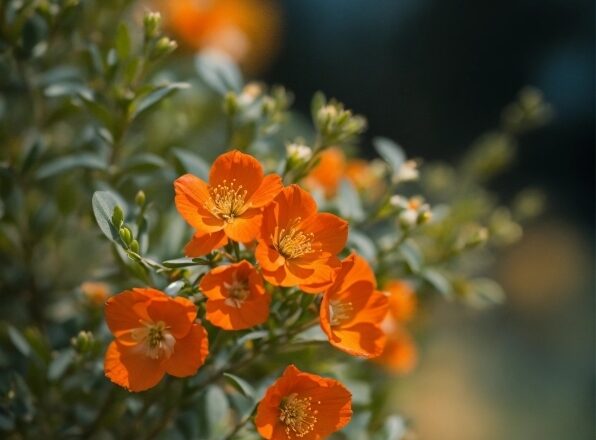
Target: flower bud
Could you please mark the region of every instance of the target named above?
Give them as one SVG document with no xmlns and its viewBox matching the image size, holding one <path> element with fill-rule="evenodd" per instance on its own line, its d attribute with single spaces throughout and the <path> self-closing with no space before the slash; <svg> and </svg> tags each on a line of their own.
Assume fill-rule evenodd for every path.
<svg viewBox="0 0 596 440">
<path fill-rule="evenodd" d="M 116 228 L 120 228 L 122 224 L 123 220 L 123 212 L 121 207 L 117 205 L 116 205 L 113 211 L 112 217 L 111 219 L 112 223 Z"/>
<path fill-rule="evenodd" d="M 228 116 L 232 116 L 237 113 L 239 107 L 237 95 L 234 92 L 230 91 L 225 94 L 223 106 L 224 111 Z"/>
<path fill-rule="evenodd" d="M 76 337 L 71 338 L 71 344 L 76 351 L 80 354 L 84 354 L 90 352 L 94 347 L 95 343 L 95 339 L 93 334 L 89 331 L 80 331 Z"/>
<path fill-rule="evenodd" d="M 302 163 L 306 162 L 310 160 L 312 156 L 312 149 L 306 145 L 301 144 L 297 143 L 293 143 L 286 146 L 286 150 L 288 161 L 295 163 Z"/>
<path fill-rule="evenodd" d="M 416 161 L 412 160 L 408 160 L 401 165 L 393 177 L 393 182 L 396 183 L 417 180 L 419 176 L 418 165 Z"/>
<path fill-rule="evenodd" d="M 140 250 L 139 242 L 136 240 L 132 240 L 131 244 L 130 242 L 130 247 L 131 251 L 136 253 L 138 254 Z"/>
<path fill-rule="evenodd" d="M 172 52 L 177 48 L 177 42 L 167 37 L 161 37 L 157 42 L 154 49 L 153 54 L 155 58 L 167 55 Z"/>
<path fill-rule="evenodd" d="M 144 29 L 145 37 L 148 39 L 154 38 L 158 36 L 160 32 L 161 28 L 161 24 L 162 20 L 160 12 L 150 12 L 145 15 L 143 23 L 144 25 Z"/>
<path fill-rule="evenodd" d="M 130 229 L 126 226 L 122 226 L 119 230 L 119 235 L 122 240 L 127 246 L 131 246 L 132 237 L 132 233 Z"/>
<path fill-rule="evenodd" d="M 143 190 L 139 190 L 136 195 L 135 198 L 135 202 L 139 207 L 143 207 L 144 206 L 146 201 L 146 197 L 144 192 Z"/>
</svg>

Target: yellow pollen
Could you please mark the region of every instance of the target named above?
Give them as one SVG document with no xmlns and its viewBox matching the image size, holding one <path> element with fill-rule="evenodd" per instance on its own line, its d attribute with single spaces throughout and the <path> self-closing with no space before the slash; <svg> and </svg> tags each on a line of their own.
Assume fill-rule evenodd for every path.
<svg viewBox="0 0 596 440">
<path fill-rule="evenodd" d="M 231 283 L 224 283 L 224 288 L 227 290 L 228 296 L 225 301 L 227 305 L 239 308 L 249 295 L 250 291 L 249 286 L 247 281 L 238 281 L 235 277 Z"/>
<path fill-rule="evenodd" d="M 275 247 L 278 252 L 287 259 L 293 259 L 310 253 L 313 251 L 312 244 L 314 237 L 314 233 L 306 233 L 298 229 L 297 226 L 302 220 L 299 216 L 286 227 L 288 228 L 281 229 L 278 235 L 278 239 Z"/>
<path fill-rule="evenodd" d="M 206 204 L 206 208 L 212 213 L 229 223 L 233 222 L 235 218 L 242 214 L 246 210 L 245 201 L 247 194 L 247 190 L 241 185 L 237 185 L 235 178 L 231 181 L 223 180 L 223 182 L 215 186 L 210 186 L 209 189 L 210 198 Z"/>
<path fill-rule="evenodd" d="M 285 430 L 288 437 L 294 436 L 302 437 L 314 430 L 315 425 L 317 421 L 318 410 L 312 408 L 312 397 L 299 397 L 297 393 L 293 393 L 288 396 L 283 398 L 279 407 L 279 419 L 285 426 Z"/>
<path fill-rule="evenodd" d="M 352 302 L 344 302 L 337 300 L 331 300 L 330 303 L 330 322 L 331 326 L 335 326 L 340 325 L 351 318 L 354 310 Z"/>
<path fill-rule="evenodd" d="M 142 327 L 137 328 L 132 331 L 132 338 L 138 342 L 137 347 L 138 350 L 147 356 L 153 359 L 157 359 L 161 357 L 169 358 L 173 352 L 173 348 L 175 343 L 175 339 L 169 331 L 169 327 L 162 321 L 158 321 L 157 323 L 147 322 L 142 322 Z"/>
</svg>

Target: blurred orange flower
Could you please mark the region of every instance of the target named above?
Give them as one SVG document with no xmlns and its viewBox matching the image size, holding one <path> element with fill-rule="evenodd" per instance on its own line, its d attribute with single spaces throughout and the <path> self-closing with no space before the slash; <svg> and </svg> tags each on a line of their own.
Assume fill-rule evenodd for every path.
<svg viewBox="0 0 596 440">
<path fill-rule="evenodd" d="M 326 149 L 319 154 L 319 162 L 309 173 L 302 182 L 304 186 L 310 189 L 319 189 L 323 190 L 326 197 L 329 198 L 333 197 L 336 193 L 342 178 L 344 177 L 346 169 L 346 159 L 345 155 L 341 149 L 337 147 L 332 147 Z"/>
<path fill-rule="evenodd" d="M 331 434 L 343 428 L 350 421 L 352 413 L 351 406 L 351 393 L 338 381 L 299 371 L 294 365 L 289 365 L 279 379 L 269 388 L 258 406 L 255 420 L 255 424 L 260 435 L 265 439 L 280 440 L 294 440 L 298 438 L 304 440 L 319 440 L 326 439 Z"/>
<path fill-rule="evenodd" d="M 229 330 L 240 330 L 264 323 L 269 314 L 270 295 L 265 291 L 262 278 L 255 268 L 248 261 L 244 260 L 239 263 L 217 267 L 206 274 L 200 282 L 200 288 L 208 299 L 206 303 L 206 319 L 216 326 Z"/>
<path fill-rule="evenodd" d="M 299 286 L 307 292 L 319 292 L 332 283 L 336 269 L 342 266 L 336 255 L 344 248 L 347 239 L 348 223 L 336 216 L 328 213 L 318 213 L 315 201 L 308 193 L 295 184 L 283 189 L 271 204 L 264 210 L 261 237 L 255 255 L 261 267 L 264 278 L 273 285 L 288 286 Z"/>
<path fill-rule="evenodd" d="M 366 192 L 369 197 L 377 197 L 381 195 L 385 188 L 385 184 L 383 179 L 383 175 L 385 171 L 385 166 L 382 162 L 374 161 L 370 162 L 363 159 L 350 159 L 347 163 L 345 171 L 346 178 L 352 182 L 358 191 Z"/>
<path fill-rule="evenodd" d="M 176 195 L 175 200 L 176 207 L 184 219 L 197 230 L 185 249 L 186 256 L 196 257 L 204 255 L 219 247 L 224 246 L 230 239 L 241 242 L 249 242 L 257 238 L 260 228 L 263 207 L 269 204 L 282 189 L 281 179 L 278 175 L 272 174 L 264 176 L 262 165 L 251 156 L 235 150 L 219 156 L 211 168 L 208 183 L 193 175 L 187 174 L 180 177 L 174 182 Z"/>
<path fill-rule="evenodd" d="M 110 295 L 110 289 L 109 285 L 103 282 L 93 282 L 85 282 L 81 284 L 80 288 L 85 298 L 91 305 L 96 306 L 100 306 L 107 300 Z"/>
<path fill-rule="evenodd" d="M 382 355 L 374 360 L 395 374 L 406 374 L 412 371 L 417 364 L 418 354 L 415 342 L 404 325 L 413 319 L 417 306 L 416 294 L 409 284 L 405 282 L 397 280 L 391 280 L 385 285 L 385 289 L 389 294 L 389 311 L 383 323 L 383 328 L 387 336 L 387 342 Z"/>
<path fill-rule="evenodd" d="M 187 299 L 180 297 L 172 298 L 160 291 L 149 288 L 135 288 L 110 298 L 106 304 L 105 310 L 106 322 L 115 339 L 109 346 L 105 356 L 104 370 L 107 377 L 113 382 L 131 391 L 142 391 L 157 385 L 166 373 L 178 377 L 193 376 L 208 355 L 208 343 L 206 330 L 195 321 L 197 313 L 195 305 Z"/>
<path fill-rule="evenodd" d="M 354 356 L 371 357 L 379 356 L 383 351 L 386 340 L 385 334 L 381 328 L 382 323 L 388 312 L 388 301 L 386 295 L 374 289 L 376 285 L 374 274 L 365 260 L 356 254 L 352 254 L 342 261 L 342 267 L 338 273 L 334 283 L 324 294 L 320 309 L 320 318 L 321 326 L 333 346 Z"/>
<path fill-rule="evenodd" d="M 271 60 L 278 48 L 280 37 L 280 12 L 275 1 L 267 0 L 156 0 L 157 7 L 163 12 L 167 27 L 173 31 L 186 45 L 195 50 L 206 48 L 214 48 L 224 52 L 251 72 L 258 71 Z"/>
</svg>

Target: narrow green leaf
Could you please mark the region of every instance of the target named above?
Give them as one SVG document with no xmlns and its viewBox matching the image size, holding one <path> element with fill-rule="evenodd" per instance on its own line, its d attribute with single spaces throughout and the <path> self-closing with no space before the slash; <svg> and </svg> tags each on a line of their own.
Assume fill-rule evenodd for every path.
<svg viewBox="0 0 596 440">
<path fill-rule="evenodd" d="M 253 387 L 249 383 L 243 379 L 239 377 L 229 373 L 224 373 L 224 377 L 243 395 L 248 398 L 253 399 L 255 398 L 255 391 Z"/>
<path fill-rule="evenodd" d="M 205 52 L 195 57 L 195 66 L 200 78 L 207 86 L 221 95 L 224 95 L 230 91 L 238 93 L 242 90 L 243 80 L 240 71 L 234 62 L 227 56 L 221 53 L 211 52 Z"/>
<path fill-rule="evenodd" d="M 423 262 L 423 257 L 416 243 L 412 240 L 408 240 L 400 246 L 399 251 L 408 266 L 413 273 L 419 272 L 422 266 Z"/>
<path fill-rule="evenodd" d="M 112 222 L 113 211 L 117 204 L 117 200 L 114 195 L 107 191 L 97 191 L 93 194 L 92 201 L 92 206 L 96 221 L 101 230 L 107 238 L 116 243 L 120 243 L 120 240 L 118 232 Z"/>
<path fill-rule="evenodd" d="M 177 83 L 172 83 L 162 86 L 140 99 L 133 102 L 132 118 L 135 118 L 152 108 L 164 99 L 178 90 L 189 88 L 191 84 L 183 82 L 175 82 Z"/>
<path fill-rule="evenodd" d="M 451 284 L 444 274 L 435 269 L 431 268 L 423 269 L 422 276 L 423 278 L 440 293 L 448 297 L 452 297 L 452 291 Z"/>
<path fill-rule="evenodd" d="M 58 380 L 61 376 L 62 377 L 72 363 L 75 358 L 75 354 L 74 350 L 70 349 L 66 349 L 60 353 L 52 360 L 48 368 L 48 379 L 52 381 Z"/>
<path fill-rule="evenodd" d="M 343 218 L 358 221 L 364 219 L 365 215 L 359 195 L 351 182 L 346 179 L 342 179 L 337 196 L 337 203 L 340 214 Z"/>
<path fill-rule="evenodd" d="M 79 168 L 86 169 L 101 170 L 106 171 L 108 166 L 106 160 L 103 158 L 91 153 L 81 153 L 73 155 L 58 158 L 51 161 L 40 167 L 35 175 L 38 180 L 44 179 L 50 177 L 63 173 L 67 171 Z"/>
<path fill-rule="evenodd" d="M 174 148 L 173 151 L 174 154 L 186 172 L 190 173 L 206 181 L 208 180 L 210 167 L 204 160 L 197 155 L 189 151 L 182 149 L 178 148 Z"/>
<path fill-rule="evenodd" d="M 393 172 L 397 172 L 406 159 L 406 155 L 401 147 L 390 139 L 382 137 L 378 137 L 373 139 L 373 144 L 376 150 L 379 154 L 387 163 L 389 165 Z"/>
<path fill-rule="evenodd" d="M 131 172 L 143 172 L 150 171 L 167 167 L 168 163 L 163 159 L 155 154 L 149 153 L 140 153 L 142 154 L 137 154 L 127 159 L 122 165 L 122 171 Z"/>
<path fill-rule="evenodd" d="M 28 342 L 25 338 L 21 332 L 14 327 L 9 325 L 7 329 L 8 331 L 8 335 L 11 341 L 21 354 L 28 358 L 31 353 L 31 348 Z"/>
</svg>

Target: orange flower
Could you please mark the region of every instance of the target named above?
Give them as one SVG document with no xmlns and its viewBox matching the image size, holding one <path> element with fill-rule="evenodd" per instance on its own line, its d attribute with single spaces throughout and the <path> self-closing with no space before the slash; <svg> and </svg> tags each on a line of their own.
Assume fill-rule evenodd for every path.
<svg viewBox="0 0 596 440">
<path fill-rule="evenodd" d="M 91 305 L 96 306 L 100 306 L 107 300 L 110 295 L 110 289 L 107 283 L 99 282 L 85 282 L 81 284 L 80 288 L 85 298 Z"/>
<path fill-rule="evenodd" d="M 416 295 L 413 289 L 405 282 L 397 280 L 391 280 L 386 284 L 385 288 L 389 295 L 389 311 L 383 323 L 383 328 L 387 336 L 387 342 L 382 355 L 374 360 L 395 374 L 407 374 L 415 368 L 418 356 L 417 349 L 414 341 L 404 325 L 407 322 L 411 321 L 416 311 L 417 306 Z"/>
<path fill-rule="evenodd" d="M 271 204 L 264 211 L 260 239 L 255 255 L 261 267 L 264 278 L 272 284 L 283 286 L 299 286 L 304 290 L 310 292 L 319 292 L 332 283 L 336 270 L 341 264 L 336 255 L 342 250 L 346 243 L 348 228 L 347 222 L 334 215 L 327 213 L 317 213 L 316 201 L 307 193 L 295 184 L 283 189 Z"/>
<path fill-rule="evenodd" d="M 397 280 L 392 280 L 385 284 L 385 289 L 389 294 L 389 309 L 391 314 L 396 321 L 400 323 L 405 323 L 410 321 L 413 317 L 416 311 L 417 305 L 416 294 L 409 284 L 405 282 Z"/>
<path fill-rule="evenodd" d="M 346 159 L 342 149 L 335 147 L 330 147 L 319 154 L 320 162 L 313 168 L 303 181 L 304 186 L 311 189 L 322 189 L 327 198 L 333 197 L 336 193 L 342 178 L 344 177 L 346 168 Z"/>
<path fill-rule="evenodd" d="M 122 293 L 109 299 L 105 308 L 106 322 L 115 339 L 109 346 L 105 356 L 104 370 L 107 377 L 113 382 L 131 391 L 142 391 L 157 385 L 166 373 L 179 378 L 194 375 L 205 359 L 208 353 L 207 333 L 201 325 L 195 322 L 197 312 L 194 304 L 185 298 L 180 297 L 172 298 L 160 291 L 148 288 L 137 288 Z"/>
<path fill-rule="evenodd" d="M 157 0 L 163 11 L 168 26 L 189 47 L 196 50 L 204 48 L 215 48 L 224 52 L 251 71 L 259 70 L 272 58 L 278 47 L 280 28 L 280 16 L 278 8 L 270 0 Z"/>
<path fill-rule="evenodd" d="M 262 208 L 269 204 L 282 189 L 281 177 L 274 174 L 264 176 L 261 164 L 251 156 L 237 151 L 231 151 L 218 157 L 211 168 L 208 183 L 190 174 L 183 175 L 175 181 L 175 203 L 179 213 L 197 231 L 185 248 L 186 255 L 193 257 L 202 256 L 227 243 L 229 239 L 246 243 L 258 237 L 262 215 Z"/>
<path fill-rule="evenodd" d="M 388 299 L 382 292 L 375 290 L 376 284 L 374 274 L 365 260 L 356 254 L 352 254 L 342 261 L 341 269 L 338 273 L 334 283 L 324 294 L 320 309 L 320 318 L 321 326 L 333 346 L 354 356 L 372 357 L 379 356 L 383 351 L 386 340 L 386 336 L 381 327 L 388 310 Z"/>
<path fill-rule="evenodd" d="M 331 434 L 343 428 L 350 421 L 352 413 L 351 406 L 351 393 L 338 381 L 299 371 L 294 365 L 289 365 L 279 379 L 269 388 L 258 406 L 255 422 L 259 434 L 265 439 L 278 440 L 318 440 L 325 439 Z"/>
<path fill-rule="evenodd" d="M 385 165 L 381 163 L 371 162 L 361 159 L 352 159 L 347 162 L 345 173 L 346 178 L 351 181 L 358 191 L 365 192 L 369 198 L 379 197 L 385 188 L 384 182 L 382 177 L 383 175 Z"/>
<path fill-rule="evenodd" d="M 240 330 L 264 323 L 269 315 L 269 305 L 271 298 L 264 288 L 262 278 L 254 267 L 248 262 L 244 260 L 239 263 L 217 267 L 206 274 L 201 281 L 200 288 L 208 299 L 206 303 L 206 319 L 216 326 L 229 330 Z"/>
<path fill-rule="evenodd" d="M 402 326 L 397 325 L 387 332 L 387 342 L 382 355 L 372 360 L 384 367 L 394 374 L 406 374 L 412 371 L 416 366 L 418 358 L 417 348 L 413 339 L 407 330 Z"/>
</svg>

